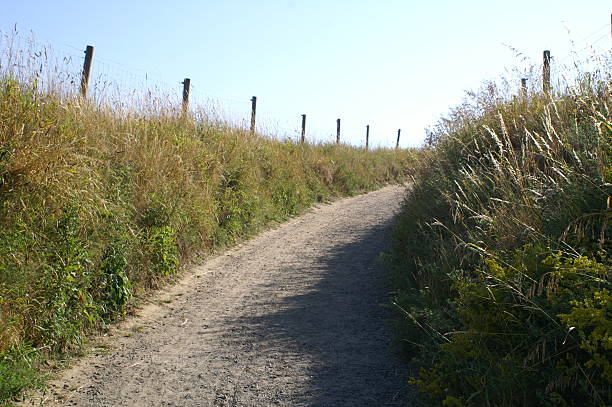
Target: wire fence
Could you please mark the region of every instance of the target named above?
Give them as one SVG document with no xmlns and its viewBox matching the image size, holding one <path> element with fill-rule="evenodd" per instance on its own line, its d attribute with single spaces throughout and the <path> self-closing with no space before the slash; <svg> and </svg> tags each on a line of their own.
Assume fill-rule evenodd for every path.
<svg viewBox="0 0 612 407">
<path fill-rule="evenodd" d="M 62 95 L 66 97 L 78 96 L 83 72 L 84 51 L 70 45 L 39 41 L 33 34 L 23 35 L 15 29 L 10 32 L 0 32 L 0 74 L 6 78 L 12 78 L 22 83 L 33 84 L 38 92 Z M 112 108 L 116 113 L 138 112 L 146 115 L 167 111 L 181 112 L 182 101 L 180 92 L 181 84 L 178 80 L 173 84 L 145 71 L 125 66 L 124 64 L 94 55 L 87 90 L 87 98 L 89 102 L 100 106 Z M 190 90 L 189 108 L 192 113 L 206 116 L 206 118 L 227 123 L 240 128 L 248 128 L 250 109 L 249 97 L 235 98 L 219 97 L 208 94 L 196 84 Z"/>
<path fill-rule="evenodd" d="M 35 83 L 37 91 L 72 96 L 78 95 L 82 78 L 84 51 L 68 44 L 37 41 L 33 34 L 23 35 L 15 28 L 10 32 L 0 32 L 0 73 L 6 77 L 12 77 L 24 83 Z M 144 70 L 127 66 L 119 62 L 95 56 L 86 95 L 90 103 L 108 107 L 119 113 L 157 114 L 170 111 L 180 113 L 185 103 L 181 95 L 181 80 L 170 83 Z M 610 45 L 610 24 L 604 24 L 579 40 L 571 41 L 571 52 L 559 59 L 552 53 L 550 66 L 551 90 L 562 91 L 575 82 L 580 72 L 611 70 Z M 189 89 L 188 111 L 195 115 L 211 120 L 224 122 L 238 128 L 249 129 L 251 122 L 251 96 L 239 97 L 224 97 L 214 96 L 195 81 Z M 546 87 L 541 62 L 533 62 L 533 57 L 523 55 L 517 51 L 522 67 L 508 71 L 499 84 L 501 95 L 518 94 L 527 87 L 529 92 L 539 92 Z M 272 112 L 257 112 L 257 131 L 264 134 L 277 134 L 279 129 L 295 129 L 284 136 L 298 141 L 301 137 L 298 121 L 288 123 L 274 118 Z"/>
</svg>

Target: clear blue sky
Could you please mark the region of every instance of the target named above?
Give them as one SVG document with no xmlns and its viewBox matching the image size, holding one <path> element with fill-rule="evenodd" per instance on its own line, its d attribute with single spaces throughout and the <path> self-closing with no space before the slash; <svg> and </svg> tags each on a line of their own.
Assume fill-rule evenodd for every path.
<svg viewBox="0 0 612 407">
<path fill-rule="evenodd" d="M 520 51 L 535 64 L 540 64 L 543 49 L 549 49 L 557 61 L 566 60 L 572 49 L 582 52 L 590 42 L 602 53 L 610 49 L 610 2 L 602 0 L 511 1 L 501 2 L 489 0 L 460 1 L 356 0 L 147 0 L 112 0 L 87 2 L 71 0 L 1 0 L 0 31 L 9 32 L 16 22 L 20 32 L 32 31 L 41 42 L 48 42 L 60 52 L 79 53 L 88 44 L 95 46 L 94 67 L 124 81 L 147 73 L 180 92 L 180 80 L 191 77 L 195 96 L 216 98 L 229 109 L 248 114 L 251 95 L 257 95 L 261 124 L 281 136 L 296 137 L 303 112 L 308 116 L 308 138 L 331 141 L 335 136 L 335 120 L 342 117 L 343 139 L 353 144 L 362 144 L 365 139 L 365 125 L 371 125 L 371 144 L 393 146 L 398 127 L 402 129 L 402 146 L 417 146 L 424 140 L 424 128 L 431 126 L 451 107 L 460 103 L 466 90 L 476 89 L 483 80 L 498 78 L 515 65 L 521 70 L 529 63 L 518 58 L 508 45 Z"/>
</svg>

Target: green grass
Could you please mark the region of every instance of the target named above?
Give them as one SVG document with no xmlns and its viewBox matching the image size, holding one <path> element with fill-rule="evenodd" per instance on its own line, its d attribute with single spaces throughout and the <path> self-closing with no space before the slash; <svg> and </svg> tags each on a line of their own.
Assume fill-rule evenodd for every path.
<svg viewBox="0 0 612 407">
<path fill-rule="evenodd" d="M 340 196 L 348 196 L 405 180 L 414 155 L 411 151 L 384 149 L 371 151 L 344 145 L 308 144 L 280 141 L 230 126 L 220 121 L 208 120 L 202 112 L 184 117 L 171 107 L 151 101 L 129 108 L 122 105 L 88 103 L 75 95 L 73 88 L 40 77 L 39 64 L 46 53 L 19 53 L 9 50 L 20 64 L 3 64 L 0 73 L 0 374 L 0 400 L 7 400 L 29 387 L 40 383 L 36 361 L 18 357 L 18 349 L 30 349 L 39 361 L 79 348 L 87 336 L 122 317 L 134 299 L 161 285 L 190 262 L 222 246 L 232 245 L 270 225 L 301 213 L 312 204 Z"/>
<path fill-rule="evenodd" d="M 3 405 L 17 396 L 26 388 L 39 387 L 43 385 L 45 378 L 36 368 L 38 363 L 39 353 L 35 349 L 22 345 L 0 353 L 0 393 L 0 405 Z"/>
<path fill-rule="evenodd" d="M 611 241 L 612 151 L 611 86 L 609 70 L 604 69 L 579 76 L 575 84 L 548 95 L 535 92 L 525 96 L 508 96 L 489 86 L 474 95 L 474 100 L 454 109 L 433 133 L 434 146 L 424 152 L 417 169 L 415 186 L 406 199 L 394 233 L 394 248 L 391 258 L 395 291 L 391 306 L 398 311 L 398 339 L 421 372 L 411 379 L 431 405 L 464 406 L 528 406 L 611 405 L 612 383 L 612 351 Z"/>
<path fill-rule="evenodd" d="M 40 386 L 42 382 L 42 378 L 37 371 L 23 362 L 18 362 L 12 363 L 4 361 L 0 363 L 0 375 L 2 379 L 0 382 L 0 403 L 13 398 L 26 388 L 30 388 Z"/>
</svg>

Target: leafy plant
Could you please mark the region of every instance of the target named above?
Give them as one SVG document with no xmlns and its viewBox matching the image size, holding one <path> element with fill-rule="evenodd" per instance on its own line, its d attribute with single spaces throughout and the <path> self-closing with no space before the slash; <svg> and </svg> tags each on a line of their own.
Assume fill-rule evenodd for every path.
<svg viewBox="0 0 612 407">
<path fill-rule="evenodd" d="M 10 400 L 24 390 L 29 388 L 43 386 L 44 378 L 39 374 L 35 368 L 37 356 L 36 350 L 25 346 L 21 346 L 0 352 L 0 402 L 4 400 Z"/>
<path fill-rule="evenodd" d="M 154 273 L 163 276 L 168 276 L 177 272 L 179 263 L 177 249 L 175 241 L 175 231 L 169 226 L 164 226 L 162 227 L 154 228 L 148 240 L 148 247 L 150 251 Z"/>
<path fill-rule="evenodd" d="M 125 314 L 125 308 L 132 295 L 131 287 L 131 283 L 127 275 L 127 270 L 128 262 L 126 256 L 126 243 L 115 243 L 107 247 L 102 258 L 100 267 L 103 276 L 102 289 L 102 302 L 100 306 L 102 310 L 102 314 L 105 319 L 110 320 Z"/>
</svg>

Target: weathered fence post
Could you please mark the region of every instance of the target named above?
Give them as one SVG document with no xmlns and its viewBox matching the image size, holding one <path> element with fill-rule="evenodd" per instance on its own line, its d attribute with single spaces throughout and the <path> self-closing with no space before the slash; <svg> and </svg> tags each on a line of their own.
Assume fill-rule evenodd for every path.
<svg viewBox="0 0 612 407">
<path fill-rule="evenodd" d="M 546 94 L 547 93 L 549 92 L 551 88 L 550 79 L 550 51 L 546 49 L 543 53 L 543 90 Z"/>
<path fill-rule="evenodd" d="M 366 141 L 365 146 L 366 152 L 369 148 L 369 134 L 370 126 L 368 125 L 366 125 Z"/>
<path fill-rule="evenodd" d="M 400 139 L 401 129 L 398 129 L 397 135 L 396 148 L 397 150 L 399 147 L 399 143 Z"/>
<path fill-rule="evenodd" d="M 340 132 L 341 120 L 339 117 L 337 120 L 337 130 L 336 143 L 339 144 L 340 142 Z"/>
<path fill-rule="evenodd" d="M 525 78 L 521 78 L 521 90 L 523 97 L 527 96 L 527 79 Z"/>
<path fill-rule="evenodd" d="M 190 82 L 190 78 L 185 78 L 183 82 L 182 81 L 183 86 L 182 101 L 182 106 L 183 114 L 186 115 L 188 111 L 189 107 Z"/>
<path fill-rule="evenodd" d="M 251 100 L 252 103 L 251 116 L 250 132 L 253 134 L 255 133 L 256 121 L 256 109 L 257 97 L 253 96 Z"/>
<path fill-rule="evenodd" d="M 305 137 L 306 119 L 306 114 L 302 114 L 301 135 L 301 143 L 304 143 L 305 141 Z"/>
<path fill-rule="evenodd" d="M 85 57 L 82 74 L 81 81 L 80 92 L 82 97 L 86 97 L 88 87 L 88 83 L 90 75 L 93 56 L 94 48 L 93 46 L 87 45 L 85 52 Z"/>
</svg>

